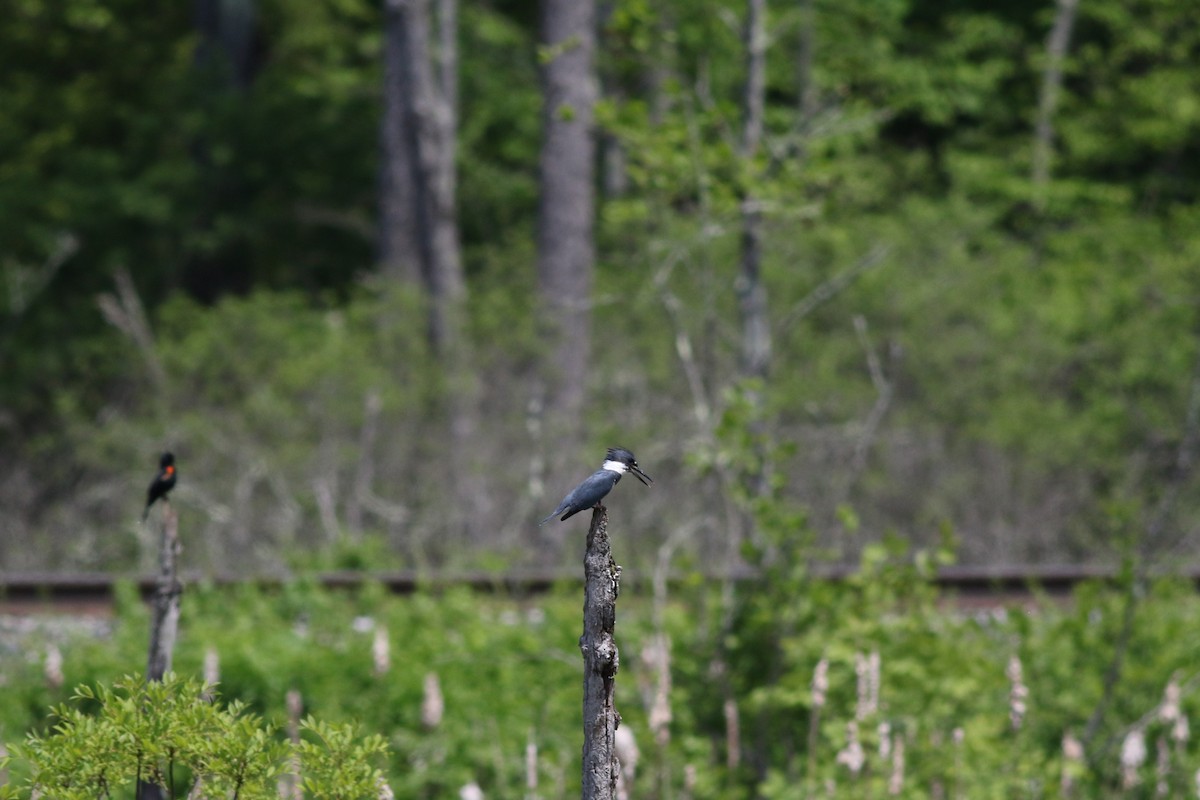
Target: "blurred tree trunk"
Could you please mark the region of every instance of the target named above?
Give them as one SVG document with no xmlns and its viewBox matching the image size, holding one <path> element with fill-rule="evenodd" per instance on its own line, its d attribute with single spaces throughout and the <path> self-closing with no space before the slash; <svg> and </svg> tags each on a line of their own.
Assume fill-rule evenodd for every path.
<svg viewBox="0 0 1200 800">
<path fill-rule="evenodd" d="M 194 0 L 192 8 L 196 38 L 194 66 L 198 74 L 204 78 L 204 92 L 201 96 L 202 111 L 211 112 L 210 102 L 223 103 L 227 94 L 244 92 L 252 85 L 262 63 L 261 33 L 258 21 L 257 0 Z M 213 302 L 225 293 L 249 291 L 251 277 L 245 269 L 235 265 L 221 252 L 202 252 L 192 247 L 181 274 L 181 282 L 190 295 L 204 302 Z M 243 177 L 219 164 L 212 157 L 211 142 L 201 134 L 190 143 L 192 156 L 210 189 L 201 199 L 193 226 L 204 236 L 212 235 L 222 209 L 224 196 L 241 193 Z"/>
<path fill-rule="evenodd" d="M 395 274 L 410 279 L 419 275 L 429 302 L 429 334 L 432 345 L 439 351 L 460 335 L 459 308 L 466 292 L 456 218 L 455 177 L 455 101 L 457 65 L 456 54 L 442 46 L 436 71 L 430 47 L 432 39 L 428 0 L 387 0 L 385 11 L 384 63 L 385 73 L 381 186 L 381 263 Z M 455 0 L 439 0 L 443 26 L 457 17 L 447 9 Z M 454 38 L 454 31 L 438 33 L 440 41 Z"/>
<path fill-rule="evenodd" d="M 589 329 L 594 250 L 594 163 L 596 148 L 593 120 L 597 89 L 594 65 L 596 7 L 594 0 L 542 0 L 542 38 L 543 142 L 540 157 L 540 196 L 537 237 L 537 273 L 544 314 L 543 324 L 551 352 L 543 373 L 543 408 L 550 423 L 543 428 L 558 453 L 570 454 L 581 438 L 581 421 L 590 357 Z"/>
<path fill-rule="evenodd" d="M 448 482 L 465 530 L 484 516 L 485 493 L 471 457 L 479 424 L 478 388 L 472 370 L 473 354 L 465 329 L 466 285 L 463 272 L 456 207 L 457 31 L 457 0 L 437 0 L 437 32 L 431 23 L 431 0 L 387 0 L 385 7 L 384 65 L 385 77 L 380 209 L 381 213 L 380 260 L 385 270 L 403 280 L 419 279 L 427 303 L 429 341 L 441 364 L 447 400 L 448 444 L 444 451 Z"/>
<path fill-rule="evenodd" d="M 1057 13 L 1046 43 L 1046 64 L 1041 87 L 1033 150 L 1031 179 L 1033 186 L 1033 204 L 1038 211 L 1044 209 L 1054 141 L 1053 120 L 1063 79 L 1063 66 L 1070 41 L 1078 0 L 1057 0 Z"/>
<path fill-rule="evenodd" d="M 745 39 L 747 72 L 743 100 L 744 112 L 741 151 L 746 179 L 741 198 L 741 266 L 737 289 L 742 320 L 742 366 L 744 377 L 766 378 L 771 352 L 771 342 L 766 291 L 761 279 L 762 241 L 762 217 L 761 204 L 752 183 L 757 177 L 754 161 L 760 149 L 764 126 L 766 67 L 766 0 L 748 0 Z"/>
<path fill-rule="evenodd" d="M 412 285 L 419 285 L 421 281 L 420 251 L 417 242 L 414 151 L 415 146 L 407 113 L 405 71 L 402 61 L 407 51 L 404 41 L 406 35 L 401 16 L 390 2 L 384 13 L 382 110 L 380 132 L 379 201 L 379 261 L 385 275 Z"/>
<path fill-rule="evenodd" d="M 602 128 L 597 133 L 597 147 L 599 152 L 597 162 L 600 173 L 598 184 L 604 199 L 619 198 L 628 190 L 628 178 L 624 146 L 619 137 L 611 131 Z M 598 69 L 599 96 L 620 103 L 626 99 L 625 94 L 616 65 L 612 64 L 609 69 Z M 599 39 L 598 48 L 607 49 L 603 36 L 616 7 L 614 0 L 604 0 L 598 7 L 597 30 Z"/>
<path fill-rule="evenodd" d="M 816 24 L 814 0 L 799 0 L 800 20 L 797 60 L 798 106 L 801 130 L 805 133 L 810 128 L 817 111 L 817 87 L 814 74 L 814 67 L 816 52 Z"/>
<path fill-rule="evenodd" d="M 217 66 L 226 70 L 228 81 L 238 89 L 245 89 L 249 87 L 258 71 L 259 62 L 256 44 L 257 32 L 256 0 L 195 0 L 193 8 L 194 23 L 200 37 L 196 50 L 196 63 L 202 67 Z M 225 64 L 217 64 L 222 59 Z"/>
</svg>

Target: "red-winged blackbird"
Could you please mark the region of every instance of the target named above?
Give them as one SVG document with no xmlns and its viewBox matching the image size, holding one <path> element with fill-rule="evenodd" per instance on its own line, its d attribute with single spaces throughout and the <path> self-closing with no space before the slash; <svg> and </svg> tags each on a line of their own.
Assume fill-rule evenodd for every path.
<svg viewBox="0 0 1200 800">
<path fill-rule="evenodd" d="M 169 491 L 175 486 L 177 477 L 173 454 L 165 451 L 160 458 L 160 467 L 158 472 L 148 488 L 146 504 L 142 519 L 146 520 L 151 506 L 160 498 L 165 498 Z"/>
</svg>

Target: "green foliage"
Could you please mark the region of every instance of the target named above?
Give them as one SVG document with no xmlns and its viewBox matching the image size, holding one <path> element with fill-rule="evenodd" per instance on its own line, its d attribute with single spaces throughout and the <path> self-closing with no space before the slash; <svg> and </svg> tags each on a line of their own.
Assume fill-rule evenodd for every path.
<svg viewBox="0 0 1200 800">
<path fill-rule="evenodd" d="M 1193 7 L 1164 0 L 1096 0 L 1078 7 L 1054 117 L 1049 185 L 1035 191 L 1029 174 L 1055 4 L 856 0 L 770 5 L 764 144 L 753 159 L 743 158 L 744 2 L 614 2 L 597 53 L 606 194 L 599 204 L 592 324 L 586 446 L 654 441 L 653 459 L 687 479 L 660 482 L 633 513 L 655 532 L 634 542 L 631 563 L 650 564 L 670 530 L 698 528 L 697 560 L 720 550 L 724 496 L 687 485 L 728 453 L 704 452 L 720 419 L 740 421 L 738 272 L 742 198 L 754 195 L 763 215 L 762 277 L 769 301 L 773 354 L 754 436 L 796 446 L 779 452 L 777 498 L 802 508 L 821 549 L 853 559 L 877 531 L 896 530 L 929 549 L 943 525 L 961 531 L 964 561 L 1113 558 L 1111 508 L 1125 509 L 1126 529 L 1142 528 L 1175 470 L 1197 350 L 1197 80 Z M 505 511 L 496 535 L 464 545 L 440 460 L 451 387 L 424 345 L 423 299 L 374 272 L 381 29 L 377 2 L 255 3 L 242 65 L 178 8 L 72 0 L 19 0 L 0 25 L 0 227 L 1 498 L 17 529 L 0 547 L 11 568 L 126 568 L 150 563 L 148 535 L 131 524 L 151 454 L 167 445 L 182 451 L 179 504 L 197 516 L 196 564 L 216 571 L 302 563 L 293 550 L 351 552 L 365 540 L 386 543 L 392 563 L 469 566 L 537 562 L 546 552 L 530 535 L 537 471 L 487 469 L 532 449 L 531 380 L 543 349 L 534 270 L 540 99 L 536 13 L 522 4 L 464 4 L 460 13 L 457 204 L 469 292 L 467 325 L 485 424 L 472 443 L 482 493 Z M 106 325 L 94 301 L 125 267 L 147 307 L 150 335 L 137 345 Z M 373 396 L 380 403 L 375 447 L 362 444 Z M 1195 492 L 1182 492 L 1177 518 L 1196 511 Z M 811 70 L 798 68 L 804 41 L 813 43 Z M 841 524 L 845 508 L 856 510 L 857 531 Z"/>
<path fill-rule="evenodd" d="M 617 633 L 622 665 L 617 680 L 617 705 L 642 754 L 632 788 L 642 796 L 678 795 L 687 783 L 697 798 L 802 797 L 832 785 L 835 798 L 883 794 L 894 779 L 896 748 L 904 749 L 900 797 L 921 797 L 954 786 L 969 797 L 1008 797 L 1039 785 L 1050 795 L 1065 769 L 1073 775 L 1078 797 L 1123 797 L 1116 755 L 1124 736 L 1140 726 L 1153 753 L 1157 736 L 1168 739 L 1170 782 L 1182 792 L 1200 761 L 1200 743 L 1173 739 L 1158 710 L 1169 682 L 1181 687 L 1179 711 L 1192 720 L 1200 710 L 1195 669 L 1200 645 L 1189 633 L 1200 603 L 1185 582 L 1157 581 L 1139 600 L 1123 669 L 1081 761 L 1063 762 L 1063 736 L 1083 738 L 1101 697 L 1123 621 L 1127 590 L 1118 583 L 1085 585 L 1068 605 L 1049 600 L 1027 608 L 957 608 L 928 582 L 934 568 L 948 559 L 947 550 L 913 551 L 894 539 L 867 550 L 858 571 L 841 582 L 818 578 L 781 527 L 763 525 L 763 580 L 737 583 L 727 629 L 721 589 L 695 577 L 672 584 L 663 604 L 638 594 L 635 583 L 621 594 Z M 576 590 L 521 600 L 455 590 L 391 598 L 378 586 L 356 593 L 323 591 L 300 581 L 269 590 L 196 587 L 187 590 L 175 663 L 179 676 L 199 675 L 209 650 L 219 658 L 221 703 L 205 700 L 198 680 L 178 676 L 152 687 L 120 675 L 144 655 L 147 612 L 138 602 L 122 608 L 111 640 L 87 636 L 59 641 L 67 683 L 81 685 L 69 698 L 49 686 L 22 654 L 3 657 L 5 740 L 31 732 L 8 765 L 16 785 L 64 777 L 42 796 L 93 797 L 102 780 L 119 797 L 141 773 L 166 775 L 181 797 L 198 775 L 211 796 L 225 796 L 240 779 L 246 791 L 275 792 L 276 778 L 290 774 L 291 745 L 279 731 L 300 730 L 301 775 L 310 797 L 370 796 L 381 774 L 399 797 L 448 796 L 473 781 L 489 796 L 516 796 L 525 791 L 527 746 L 536 746 L 539 793 L 547 797 L 577 796 L 580 752 L 579 601 Z M 656 714 L 660 633 L 668 640 L 667 736 L 657 740 L 649 727 Z M 1018 658 L 1027 695 L 1018 727 L 1013 724 L 1012 658 Z M 737 710 L 739 767 L 728 768 L 728 700 Z M 865 761 L 856 775 L 846 756 L 849 724 L 854 723 Z M 1144 786 L 1156 782 L 1154 758 L 1137 768 Z M 6 704 L 11 696 L 41 697 L 24 710 Z M 288 692 L 298 692 L 304 711 L 288 710 Z M 827 686 L 816 693 L 813 676 L 821 664 Z M 379 664 L 379 638 L 389 641 L 389 657 Z"/>
<path fill-rule="evenodd" d="M 63 704 L 52 711 L 56 721 L 48 734 L 31 733 L 14 751 L 15 759 L 29 770 L 28 785 L 31 794 L 71 800 L 114 796 L 144 780 L 166 787 L 168 796 L 266 798 L 278 797 L 277 780 L 297 764 L 308 798 L 377 798 L 382 775 L 374 763 L 387 754 L 386 744 L 377 736 L 360 737 L 352 725 L 334 726 L 308 719 L 303 727 L 314 735 L 294 747 L 274 734 L 274 729 L 236 700 L 225 707 L 207 695 L 213 688 L 169 673 L 162 682 L 148 683 L 135 676 L 118 679 L 110 686 L 78 686 L 71 705 Z"/>
<path fill-rule="evenodd" d="M 384 778 L 382 772 L 372 765 L 372 761 L 386 755 L 388 748 L 383 738 L 376 734 L 360 740 L 354 726 L 349 724 L 338 726 L 326 724 L 309 717 L 302 722 L 302 730 L 310 737 L 300 742 L 298 747 L 305 791 L 315 800 L 352 800 L 356 798 L 376 798 Z"/>
</svg>

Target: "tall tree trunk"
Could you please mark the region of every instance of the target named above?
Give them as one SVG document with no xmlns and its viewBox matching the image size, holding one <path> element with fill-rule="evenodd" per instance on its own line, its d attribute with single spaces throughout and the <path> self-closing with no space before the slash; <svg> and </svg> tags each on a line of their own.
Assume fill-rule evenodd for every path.
<svg viewBox="0 0 1200 800">
<path fill-rule="evenodd" d="M 761 280 L 762 240 L 762 208 L 751 183 L 756 175 L 753 162 L 760 149 L 764 126 L 766 66 L 766 0 L 748 0 L 745 33 L 747 70 L 743 101 L 744 112 L 741 151 L 747 183 L 742 189 L 741 210 L 742 227 L 741 240 L 741 268 L 737 286 L 742 322 L 742 366 L 745 377 L 766 378 L 771 351 L 771 345 L 766 292 Z"/>
<path fill-rule="evenodd" d="M 227 95 L 245 91 L 253 84 L 262 62 L 257 9 L 257 0 L 192 0 L 192 17 L 196 35 L 194 62 L 197 74 L 202 77 L 201 111 L 209 111 L 212 103 L 221 104 L 227 102 Z M 250 274 L 229 258 L 224 248 L 215 252 L 191 248 L 179 273 L 180 284 L 192 296 L 204 302 L 213 302 L 224 293 L 250 290 Z M 202 133 L 191 138 L 189 148 L 197 170 L 205 176 L 203 184 L 212 188 L 201 198 L 193 224 L 195 232 L 205 237 L 212 235 L 223 207 L 223 197 L 242 194 L 243 179 L 240 174 L 221 165 L 213 158 L 210 141 Z"/>
<path fill-rule="evenodd" d="M 605 129 L 597 131 L 597 147 L 599 152 L 597 164 L 600 171 L 598 184 L 604 200 L 620 197 L 627 191 L 628 185 L 625 150 L 620 138 L 614 133 Z M 600 97 L 613 101 L 622 101 L 625 95 L 617 70 L 611 68 L 598 70 L 599 89 Z M 616 8 L 614 0 L 601 0 L 598 9 L 597 31 L 600 38 L 598 47 L 605 48 L 603 34 Z"/>
<path fill-rule="evenodd" d="M 387 0 L 385 11 L 389 52 L 384 63 L 396 62 L 398 80 L 386 91 L 399 93 L 403 108 L 401 145 L 408 148 L 401 158 L 409 163 L 414 210 L 411 217 L 423 284 L 429 301 L 429 333 L 432 344 L 438 351 L 459 335 L 456 308 L 466 296 L 456 216 L 454 103 L 444 90 L 457 84 L 448 76 L 458 69 L 443 52 L 440 74 L 435 71 L 430 46 L 432 40 L 428 0 Z M 452 0 L 442 0 L 443 7 Z"/>
<path fill-rule="evenodd" d="M 798 106 L 802 131 L 809 129 L 816 114 L 818 97 L 814 71 L 816 51 L 816 21 L 814 0 L 798 0 L 801 13 L 797 57 Z"/>
<path fill-rule="evenodd" d="M 244 90 L 249 87 L 258 71 L 259 61 L 256 45 L 257 31 L 257 19 L 256 0 L 196 0 L 193 4 L 193 20 L 199 36 L 196 52 L 196 63 L 201 66 L 210 66 L 219 58 L 223 59 L 228 70 L 228 78 L 232 86 Z"/>
<path fill-rule="evenodd" d="M 438 81 L 441 93 L 448 115 L 448 129 L 457 132 L 458 124 L 458 50 L 457 41 L 458 19 L 458 0 L 437 0 L 438 50 Z"/>
<path fill-rule="evenodd" d="M 406 73 L 403 61 L 407 57 L 406 32 L 401 15 L 392 2 L 385 7 L 383 30 L 383 67 L 382 112 L 380 132 L 379 201 L 379 262 L 386 275 L 414 286 L 422 282 L 422 264 L 417 239 L 414 150 L 415 142 L 408 119 Z"/>
<path fill-rule="evenodd" d="M 594 256 L 593 236 L 595 135 L 593 122 L 597 88 L 594 65 L 596 7 L 594 0 L 542 0 L 542 36 L 544 56 L 541 72 L 543 95 L 543 142 L 540 157 L 540 197 L 537 238 L 537 268 L 540 294 L 544 310 L 544 328 L 551 352 L 544 374 L 544 408 L 549 423 L 543 428 L 558 452 L 568 454 L 579 443 L 589 357 L 590 298 Z"/>
<path fill-rule="evenodd" d="M 455 163 L 457 115 L 457 0 L 437 0 L 437 32 L 431 28 L 431 0 L 386 0 L 385 72 L 388 78 L 384 117 L 385 157 L 394 156 L 397 162 L 383 167 L 385 176 L 397 176 L 382 182 L 383 187 L 397 190 L 393 199 L 381 198 L 381 210 L 393 207 L 404 230 L 394 237 L 398 248 L 411 249 L 415 271 L 402 263 L 397 273 L 404 278 L 419 277 L 428 305 L 428 337 L 443 370 L 448 426 L 445 459 L 447 479 L 458 518 L 447 521 L 467 532 L 488 515 L 481 473 L 472 459 L 479 425 L 479 392 L 473 369 L 473 353 L 465 331 L 465 285 L 457 220 Z M 381 261 L 387 266 L 388 260 L 381 251 Z M 385 230 L 381 245 L 390 237 Z"/>
<path fill-rule="evenodd" d="M 1050 174 L 1050 164 L 1053 152 L 1053 120 L 1063 79 L 1063 65 L 1069 45 L 1078 0 L 1057 0 L 1057 14 L 1046 43 L 1047 59 L 1041 87 L 1033 148 L 1031 177 L 1034 207 L 1039 211 L 1044 208 L 1046 200 L 1046 190 Z"/>
</svg>

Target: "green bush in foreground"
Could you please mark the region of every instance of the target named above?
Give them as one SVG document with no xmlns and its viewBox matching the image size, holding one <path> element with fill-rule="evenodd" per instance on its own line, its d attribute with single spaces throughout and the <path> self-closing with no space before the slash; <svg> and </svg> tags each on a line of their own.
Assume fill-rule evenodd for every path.
<svg viewBox="0 0 1200 800">
<path fill-rule="evenodd" d="M 388 752 L 381 736 L 359 737 L 352 725 L 335 726 L 307 718 L 300 725 L 301 739 L 281 738 L 274 727 L 236 701 L 224 705 L 212 699 L 210 689 L 200 682 L 170 674 L 161 683 L 148 683 L 136 675 L 122 678 L 109 687 L 80 685 L 73 696 L 74 703 L 61 705 L 51 711 L 56 720 L 49 733 L 28 735 L 24 743 L 13 748 L 16 761 L 30 771 L 23 791 L 6 786 L 4 797 L 52 797 L 58 800 L 110 798 L 132 790 L 140 780 L 165 786 L 167 798 L 279 798 L 281 781 L 299 782 L 305 798 L 336 800 L 379 797 L 386 790 L 383 774 L 373 763 Z"/>
</svg>

